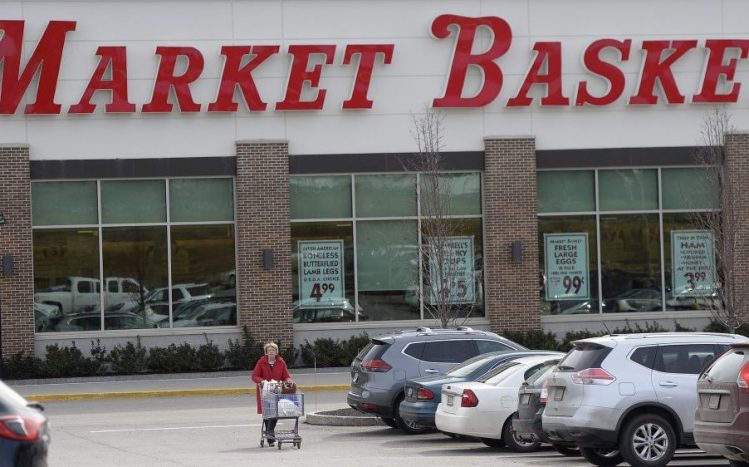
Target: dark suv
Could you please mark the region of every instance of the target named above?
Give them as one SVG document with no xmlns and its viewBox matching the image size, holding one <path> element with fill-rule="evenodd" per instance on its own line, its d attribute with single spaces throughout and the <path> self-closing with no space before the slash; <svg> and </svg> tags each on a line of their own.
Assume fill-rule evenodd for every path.
<svg viewBox="0 0 749 467">
<path fill-rule="evenodd" d="M 697 445 L 708 453 L 722 455 L 730 460 L 732 467 L 749 466 L 749 341 L 733 344 L 729 350 L 712 363 L 708 369 L 700 375 L 697 386 L 699 401 L 699 405 L 695 416 L 694 435 Z"/>
<path fill-rule="evenodd" d="M 444 373 L 455 365 L 477 355 L 490 352 L 527 349 L 521 345 L 490 332 L 477 330 L 465 327 L 460 327 L 453 329 L 434 329 L 426 328 L 397 332 L 376 337 L 357 355 L 351 366 L 352 383 L 347 398 L 348 403 L 351 407 L 360 411 L 379 415 L 388 426 L 399 428 L 408 433 L 421 433 L 425 428 L 413 422 L 404 421 L 400 416 L 399 407 L 405 396 L 404 392 L 405 382 L 410 379 Z"/>
</svg>

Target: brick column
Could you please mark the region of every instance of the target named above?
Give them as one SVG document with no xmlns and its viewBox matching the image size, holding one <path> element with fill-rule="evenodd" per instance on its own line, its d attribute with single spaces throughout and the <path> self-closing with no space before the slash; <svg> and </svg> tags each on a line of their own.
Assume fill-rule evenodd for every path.
<svg viewBox="0 0 749 467">
<path fill-rule="evenodd" d="M 737 297 L 749 297 L 749 231 L 747 223 L 749 223 L 749 191 L 746 187 L 747 180 L 749 180 L 749 133 L 731 133 L 726 135 L 724 152 L 727 178 L 732 187 L 731 191 L 734 197 L 733 208 L 737 210 L 733 217 L 737 222 L 738 228 L 735 234 L 733 253 L 733 273 L 736 279 L 731 282 L 742 289 L 734 291 Z M 749 304 L 745 298 L 739 298 L 736 304 L 743 308 L 744 321 L 749 323 Z"/>
<path fill-rule="evenodd" d="M 0 275 L 0 325 L 2 329 L 2 355 L 6 358 L 20 351 L 34 352 L 33 275 L 32 271 L 33 259 L 31 217 L 31 197 L 29 151 L 28 145 L 0 145 L 0 171 L 2 178 L 0 185 L 0 213 L 4 214 L 5 224 L 0 226 L 0 257 L 7 254 L 11 255 L 13 260 L 13 270 L 10 276 Z"/>
<path fill-rule="evenodd" d="M 289 189 L 289 158 L 287 141 L 238 141 L 237 146 L 236 203 L 237 244 L 238 258 L 237 271 L 238 301 L 239 307 L 238 320 L 240 326 L 246 325 L 253 337 L 264 341 L 273 339 L 280 342 L 285 347 L 293 343 L 293 333 L 291 308 L 292 294 Z M 263 267 L 263 249 L 270 249 L 273 253 L 273 265 L 269 270 Z"/>
<path fill-rule="evenodd" d="M 504 138 L 484 138 L 485 151 L 484 198 L 485 242 L 485 269 L 486 310 L 492 331 L 540 329 L 540 300 L 537 287 L 539 270 L 535 139 L 531 137 L 520 137 Z M 514 241 L 519 241 L 522 249 L 522 260 L 514 263 L 511 252 L 511 246 Z"/>
</svg>

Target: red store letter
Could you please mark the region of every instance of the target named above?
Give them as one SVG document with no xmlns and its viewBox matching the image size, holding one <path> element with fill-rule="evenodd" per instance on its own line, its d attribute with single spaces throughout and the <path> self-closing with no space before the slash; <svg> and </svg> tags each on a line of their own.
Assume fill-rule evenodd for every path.
<svg viewBox="0 0 749 467">
<path fill-rule="evenodd" d="M 135 105 L 129 102 L 128 97 L 127 74 L 126 47 L 98 47 L 96 54 L 101 57 L 97 66 L 79 103 L 70 107 L 68 112 L 72 114 L 79 113 L 90 113 L 94 112 L 96 105 L 89 103 L 95 91 L 100 90 L 108 90 L 112 92 L 111 102 L 105 106 L 106 112 L 113 112 L 130 113 L 135 112 Z M 111 65 L 111 80 L 104 79 L 105 73 Z"/>
<path fill-rule="evenodd" d="M 378 53 L 383 54 L 383 64 L 390 64 L 393 56 L 394 44 L 379 44 L 367 45 L 351 44 L 346 47 L 343 62 L 344 65 L 349 64 L 353 55 L 357 53 L 360 57 L 352 93 L 349 99 L 343 102 L 342 109 L 370 109 L 373 105 L 373 101 L 369 100 L 367 96 L 371 80 L 372 71 L 374 67 L 375 59 Z"/>
<path fill-rule="evenodd" d="M 161 55 L 161 59 L 151 102 L 142 106 L 142 112 L 172 112 L 172 104 L 168 102 L 169 92 L 173 86 L 181 112 L 199 112 L 201 106 L 193 101 L 189 87 L 189 84 L 196 80 L 202 72 L 204 64 L 203 56 L 198 50 L 192 47 L 170 47 L 158 46 L 155 54 Z M 186 70 L 181 76 L 174 76 L 177 56 L 185 56 L 188 61 Z"/>
<path fill-rule="evenodd" d="M 686 100 L 679 90 L 670 67 L 687 52 L 697 46 L 697 40 L 690 40 L 686 41 L 644 41 L 642 46 L 646 54 L 637 94 L 630 98 L 629 104 L 657 104 L 658 98 L 654 95 L 655 81 L 659 80 L 668 103 L 682 103 Z M 674 49 L 664 60 L 660 59 L 666 49 Z"/>
<path fill-rule="evenodd" d="M 585 67 L 591 72 L 607 80 L 609 84 L 609 89 L 607 93 L 602 96 L 598 97 L 591 95 L 588 91 L 587 81 L 581 81 L 578 85 L 578 89 L 575 103 L 577 106 L 586 105 L 592 105 L 601 106 L 610 104 L 614 102 L 622 95 L 625 85 L 625 76 L 621 69 L 615 65 L 606 62 L 601 59 L 600 54 L 602 50 L 608 47 L 614 48 L 620 52 L 621 61 L 628 60 L 631 47 L 631 40 L 629 39 L 622 41 L 611 39 L 602 39 L 593 42 L 585 50 L 583 59 Z"/>
<path fill-rule="evenodd" d="M 314 88 L 318 87 L 323 64 L 314 65 L 311 70 L 307 69 L 311 54 L 320 54 L 325 56 L 325 64 L 332 64 L 334 59 L 336 45 L 289 45 L 288 52 L 294 56 L 292 64 L 284 100 L 276 104 L 276 110 L 317 110 L 322 109 L 326 93 L 324 89 L 319 90 L 316 97 L 313 101 L 300 101 L 301 93 L 305 82 L 309 83 L 310 87 Z"/>
<path fill-rule="evenodd" d="M 507 107 L 518 106 L 526 106 L 530 105 L 533 99 L 527 95 L 532 85 L 537 84 L 546 84 L 547 95 L 541 99 L 541 105 L 569 105 L 569 99 L 562 94 L 562 73 L 561 42 L 538 42 L 534 45 L 534 49 L 537 53 L 534 61 L 518 93 L 515 97 L 508 100 Z M 541 73 L 545 63 L 546 65 L 546 73 Z"/>
<path fill-rule="evenodd" d="M 728 94 L 717 94 L 717 85 L 722 75 L 727 83 L 733 81 L 735 75 L 738 59 L 734 58 L 730 59 L 725 65 L 723 62 L 725 57 L 726 49 L 733 48 L 739 49 L 741 59 L 746 59 L 749 55 L 749 40 L 707 40 L 705 46 L 710 52 L 703 81 L 702 88 L 699 94 L 693 96 L 692 102 L 699 103 L 734 103 L 738 101 L 738 97 L 741 86 L 741 83 L 733 83 Z"/>
<path fill-rule="evenodd" d="M 24 114 L 59 114 L 61 110 L 61 105 L 55 103 L 54 99 L 65 40 L 67 32 L 75 30 L 76 21 L 50 21 L 48 25 L 21 74 L 19 76 L 23 39 L 24 21 L 1 20 L 0 29 L 3 33 L 0 42 L 0 64 L 2 64 L 2 85 L 0 89 L 0 114 L 14 114 L 34 75 L 39 71 L 39 80 L 35 102 L 25 106 Z"/>
<path fill-rule="evenodd" d="M 279 50 L 279 46 L 223 46 L 220 53 L 226 57 L 222 79 L 219 87 L 219 91 L 216 101 L 208 106 L 208 112 L 237 112 L 238 105 L 234 100 L 234 94 L 237 84 L 241 89 L 247 108 L 251 111 L 264 111 L 268 105 L 260 97 L 251 72 Z M 247 64 L 240 68 L 241 61 L 248 53 L 253 55 Z"/>
<path fill-rule="evenodd" d="M 485 17 L 473 18 L 455 15 L 441 15 L 432 22 L 432 34 L 437 38 L 442 39 L 447 38 L 450 34 L 449 26 L 456 25 L 459 29 L 456 41 L 455 50 L 444 96 L 433 100 L 433 107 L 477 107 L 484 106 L 492 102 L 498 95 L 502 87 L 503 77 L 501 69 L 493 60 L 499 58 L 509 50 L 512 38 L 511 28 L 507 22 L 497 17 Z M 483 85 L 477 94 L 472 97 L 461 97 L 468 69 L 472 65 L 478 67 L 483 73 Z M 492 31 L 494 41 L 486 52 L 475 55 L 471 53 L 477 30 L 481 26 L 488 27 Z"/>
</svg>

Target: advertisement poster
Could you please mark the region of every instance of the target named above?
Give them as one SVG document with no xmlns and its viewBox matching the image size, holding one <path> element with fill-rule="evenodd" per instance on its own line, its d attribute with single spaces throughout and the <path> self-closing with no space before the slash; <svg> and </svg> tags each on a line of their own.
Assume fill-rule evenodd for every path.
<svg viewBox="0 0 749 467">
<path fill-rule="evenodd" d="M 439 281 L 440 270 L 438 266 L 437 253 L 433 245 L 430 250 L 430 278 L 432 286 L 428 295 L 431 303 L 436 303 L 436 293 L 440 293 L 447 299 L 446 303 L 453 304 L 471 304 L 475 302 L 474 274 L 474 248 L 472 236 L 462 236 L 458 237 L 447 237 L 444 242 L 445 250 L 442 260 L 442 273 L 445 280 Z"/>
<path fill-rule="evenodd" d="M 589 276 L 588 253 L 588 233 L 565 233 L 563 234 L 544 234 L 546 280 L 545 295 L 547 301 L 574 300 L 580 300 L 589 299 L 590 291 L 588 280 Z"/>
<path fill-rule="evenodd" d="M 673 293 L 675 297 L 712 295 L 716 290 L 714 240 L 712 232 L 705 230 L 680 230 L 671 232 L 672 250 L 672 269 Z"/>
<path fill-rule="evenodd" d="M 343 299 L 344 293 L 344 275 L 343 240 L 330 240 L 326 241 L 298 241 L 298 262 L 300 301 L 305 307 L 324 306 Z"/>
</svg>

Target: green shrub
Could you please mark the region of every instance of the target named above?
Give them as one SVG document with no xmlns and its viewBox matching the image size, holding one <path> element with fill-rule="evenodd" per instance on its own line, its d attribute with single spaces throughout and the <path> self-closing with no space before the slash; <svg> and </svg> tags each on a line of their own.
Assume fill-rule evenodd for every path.
<svg viewBox="0 0 749 467">
<path fill-rule="evenodd" d="M 83 356 L 82 352 L 77 347 L 74 341 L 70 347 L 61 347 L 57 344 L 50 345 L 46 347 L 46 356 L 43 365 L 43 374 L 48 377 L 63 377 L 88 376 L 97 374 L 99 365 L 91 359 Z"/>
<path fill-rule="evenodd" d="M 125 346 L 117 345 L 111 351 L 110 356 L 113 372 L 119 374 L 128 374 L 141 373 L 145 371 L 147 367 L 147 350 L 143 347 L 138 339 L 136 345 L 129 341 Z"/>
<path fill-rule="evenodd" d="M 704 332 L 710 332 L 727 333 L 729 332 L 727 327 L 715 319 L 711 319 L 710 323 L 704 328 Z M 734 333 L 748 337 L 749 337 L 749 322 L 748 324 L 744 324 L 738 328 Z"/>
<path fill-rule="evenodd" d="M 161 348 L 155 347 L 150 349 L 147 364 L 149 369 L 155 372 L 172 373 L 188 372 L 198 369 L 196 354 L 196 350 L 188 344 L 184 343 L 178 346 L 173 343 L 165 348 Z"/>
<path fill-rule="evenodd" d="M 635 323 L 634 329 L 630 324 L 628 320 L 625 320 L 625 324 L 624 328 L 616 328 L 610 333 L 615 334 L 621 334 L 644 333 L 648 333 L 667 332 L 668 330 L 661 326 L 658 322 L 654 321 L 651 323 L 646 323 L 644 328 L 637 323 Z"/>
<path fill-rule="evenodd" d="M 361 350 L 369 343 L 370 339 L 366 332 L 358 335 L 352 336 L 348 339 L 341 341 L 339 345 L 340 346 L 338 362 L 340 366 L 349 366 Z"/>
<path fill-rule="evenodd" d="M 504 337 L 533 350 L 550 350 L 554 351 L 558 349 L 560 345 L 555 336 L 552 332 L 545 332 L 542 330 L 528 330 L 526 331 L 506 331 L 502 333 Z"/>
<path fill-rule="evenodd" d="M 242 339 L 233 340 L 229 339 L 228 344 L 228 348 L 225 353 L 226 359 L 230 367 L 235 369 L 246 370 L 253 369 L 257 361 L 264 353 L 263 348 L 263 344 L 252 337 L 246 326 L 244 325 Z"/>
<path fill-rule="evenodd" d="M 21 351 L 12 355 L 6 360 L 4 360 L 4 371 L 2 377 L 9 380 L 16 379 L 25 379 L 43 377 L 44 375 L 43 361 L 32 354 Z"/>
<path fill-rule="evenodd" d="M 212 341 L 208 341 L 207 343 L 200 346 L 197 350 L 195 355 L 198 369 L 203 370 L 218 370 L 224 367 L 225 358 L 223 353 L 219 349 Z"/>
<path fill-rule="evenodd" d="M 690 328 L 682 326 L 678 321 L 674 320 L 674 331 L 677 332 L 694 332 L 697 330 L 694 328 Z"/>
<path fill-rule="evenodd" d="M 91 358 L 96 369 L 96 374 L 104 374 L 110 371 L 109 367 L 110 357 L 105 347 L 101 345 L 100 339 L 97 339 L 95 345 L 93 340 L 91 343 Z"/>
<path fill-rule="evenodd" d="M 293 368 L 296 367 L 296 362 L 299 355 L 299 351 L 291 344 L 288 346 L 284 347 L 282 342 L 278 340 L 277 344 L 279 347 L 280 354 L 283 358 L 289 368 Z"/>
</svg>

